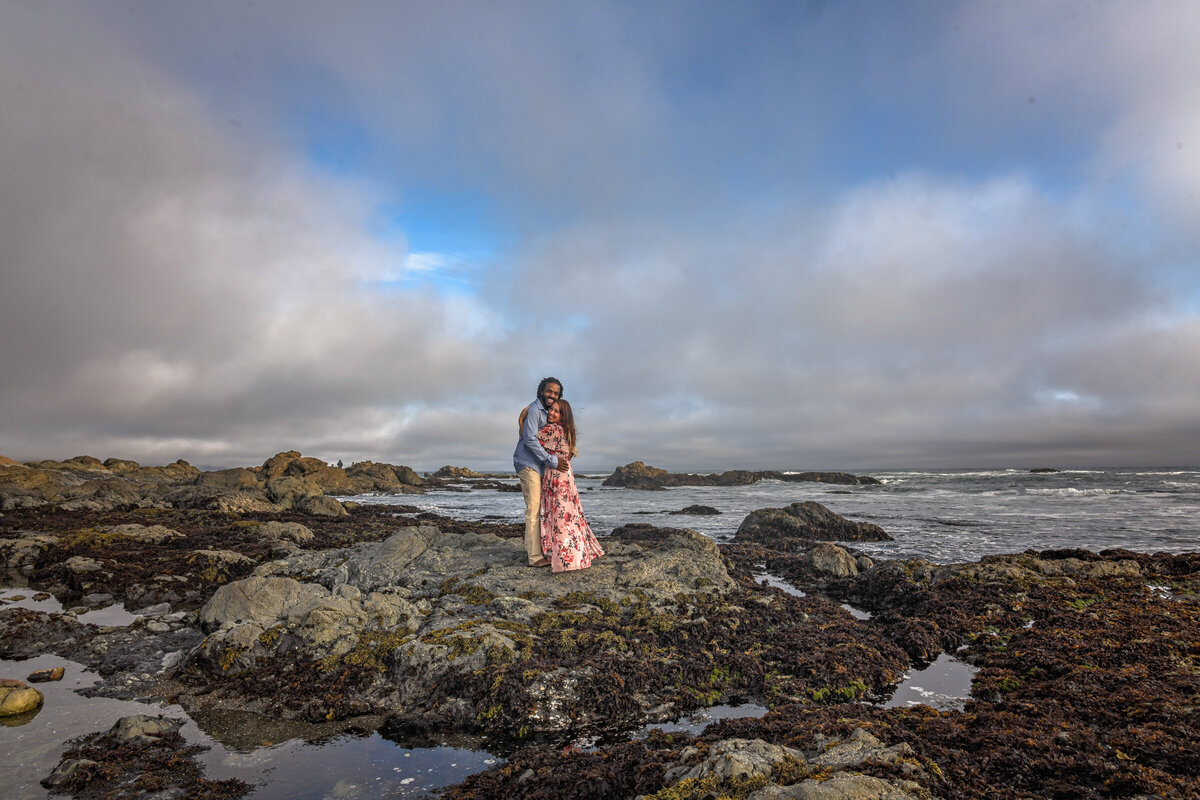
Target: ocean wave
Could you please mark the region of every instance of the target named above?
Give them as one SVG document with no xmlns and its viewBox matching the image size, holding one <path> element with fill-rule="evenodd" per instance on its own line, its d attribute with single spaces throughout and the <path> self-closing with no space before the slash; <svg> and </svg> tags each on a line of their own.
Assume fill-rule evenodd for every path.
<svg viewBox="0 0 1200 800">
<path fill-rule="evenodd" d="M 1058 488 L 1033 488 L 1025 489 L 1024 493 L 1031 495 L 1067 497 L 1116 495 L 1129 493 L 1128 490 L 1113 488 L 1094 488 L 1082 489 L 1070 487 L 1060 487 Z"/>
</svg>

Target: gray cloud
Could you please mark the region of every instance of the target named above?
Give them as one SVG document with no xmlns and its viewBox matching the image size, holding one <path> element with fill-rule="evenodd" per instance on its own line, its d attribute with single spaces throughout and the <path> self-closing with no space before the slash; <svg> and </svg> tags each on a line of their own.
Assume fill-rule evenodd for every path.
<svg viewBox="0 0 1200 800">
<path fill-rule="evenodd" d="M 1194 188 L 1200 181 L 1194 11 L 1174 5 L 965 6 L 950 14 L 941 3 L 870 15 L 831 6 L 819 15 L 716 3 L 703 15 L 616 4 L 386 3 L 334 9 L 326 4 L 169 4 L 0 4 L 0 227 L 2 374 L 0 452 L 20 459 L 91 454 L 218 465 L 255 462 L 288 447 L 325 458 L 504 468 L 512 447 L 516 413 L 543 374 L 560 375 L 580 417 L 584 470 L 642 459 L 671 469 L 1194 462 L 1199 340 Z M 487 260 L 463 266 L 468 292 L 396 284 L 406 251 L 371 234 L 378 208 L 425 186 L 485 194 L 513 241 Z M 312 162 L 313 130 L 327 124 L 358 143 L 353 170 L 321 169 Z"/>
</svg>

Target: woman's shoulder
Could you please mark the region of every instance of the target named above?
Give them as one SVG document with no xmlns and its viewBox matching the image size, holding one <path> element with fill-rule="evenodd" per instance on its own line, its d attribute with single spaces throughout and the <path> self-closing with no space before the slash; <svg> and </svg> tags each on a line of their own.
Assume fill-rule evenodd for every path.
<svg viewBox="0 0 1200 800">
<path fill-rule="evenodd" d="M 559 423 L 548 423 L 539 430 L 539 433 L 546 433 L 548 434 L 559 433 L 563 431 L 563 426 Z"/>
</svg>

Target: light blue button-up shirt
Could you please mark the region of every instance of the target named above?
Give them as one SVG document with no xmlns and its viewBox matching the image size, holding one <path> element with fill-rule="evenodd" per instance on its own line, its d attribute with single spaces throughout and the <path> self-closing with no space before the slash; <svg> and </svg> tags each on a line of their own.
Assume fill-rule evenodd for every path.
<svg viewBox="0 0 1200 800">
<path fill-rule="evenodd" d="M 523 468 L 531 468 L 540 474 L 544 471 L 545 466 L 558 467 L 558 457 L 548 453 L 538 439 L 537 433 L 548 421 L 548 412 L 539 399 L 528 405 L 528 410 L 513 457 L 514 470 L 518 472 Z"/>
</svg>

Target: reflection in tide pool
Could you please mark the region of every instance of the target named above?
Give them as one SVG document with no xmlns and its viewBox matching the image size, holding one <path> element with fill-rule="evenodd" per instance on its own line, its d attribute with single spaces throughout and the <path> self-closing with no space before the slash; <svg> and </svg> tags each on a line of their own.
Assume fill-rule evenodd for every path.
<svg viewBox="0 0 1200 800">
<path fill-rule="evenodd" d="M 216 779 L 239 778 L 253 784 L 255 788 L 247 797 L 257 800 L 319 800 L 333 798 L 414 798 L 462 781 L 470 775 L 500 763 L 501 759 L 487 752 L 454 747 L 404 748 L 375 733 L 366 737 L 344 736 L 312 743 L 296 740 L 248 751 L 228 750 L 219 745 L 201 756 L 207 777 Z"/>
<path fill-rule="evenodd" d="M 650 724 L 630 733 L 628 738 L 635 739 L 647 738 L 652 730 L 657 729 L 665 733 L 676 733 L 680 732 L 697 735 L 710 725 L 720 720 L 750 718 L 761 718 L 768 712 L 768 708 L 754 703 L 747 703 L 738 705 L 723 705 L 706 708 L 672 722 Z"/>
<path fill-rule="evenodd" d="M 972 679 L 978 669 L 944 653 L 923 669 L 910 670 L 887 702 L 883 704 L 883 708 L 893 708 L 924 705 L 940 710 L 962 710 L 970 694 Z"/>
<path fill-rule="evenodd" d="M 36 685 L 46 698 L 42 710 L 18 727 L 0 727 L 0 769 L 4 777 L 3 800 L 50 800 L 53 796 L 39 782 L 55 769 L 70 738 L 109 729 L 120 717 L 141 714 L 188 719 L 180 734 L 190 743 L 211 748 L 198 757 L 208 779 L 240 778 L 254 787 L 248 797 L 257 800 L 320 800 L 327 798 L 415 798 L 459 782 L 502 761 L 487 751 L 452 746 L 404 747 L 376 733 L 368 736 L 344 735 L 313 740 L 293 739 L 262 747 L 260 739 L 251 746 L 234 735 L 228 745 L 217 739 L 225 730 L 262 731 L 260 716 L 226 711 L 219 727 L 211 728 L 207 717 L 203 730 L 180 706 L 82 696 L 76 692 L 96 684 L 96 674 L 69 660 L 49 654 L 23 661 L 0 660 L 0 677 L 23 678 L 35 670 L 64 666 L 64 680 Z M 287 725 L 276 723 L 273 733 L 286 735 Z M 320 726 L 300 724 L 311 732 L 321 730 Z"/>
<path fill-rule="evenodd" d="M 0 610 L 9 607 L 18 607 L 45 613 L 62 613 L 66 611 L 58 600 L 46 593 L 26 588 L 10 588 L 0 588 Z M 96 608 L 75 614 L 75 619 L 84 624 L 91 624 L 100 627 L 124 627 L 133 623 L 140 615 L 126 611 L 122 605 L 114 604 L 101 608 Z"/>
</svg>

